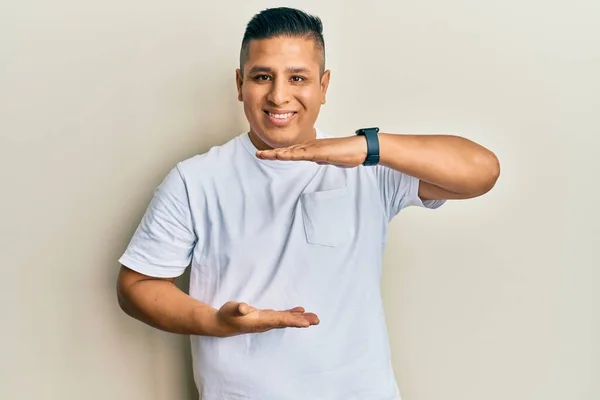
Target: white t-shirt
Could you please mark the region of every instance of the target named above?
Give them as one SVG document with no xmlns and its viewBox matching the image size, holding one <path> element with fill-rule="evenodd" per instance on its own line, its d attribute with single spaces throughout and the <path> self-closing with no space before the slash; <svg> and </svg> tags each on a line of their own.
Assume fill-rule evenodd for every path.
<svg viewBox="0 0 600 400">
<path fill-rule="evenodd" d="M 179 163 L 160 184 L 120 263 L 145 275 L 157 277 L 177 277 L 191 264 L 189 293 L 193 297 L 218 309 L 227 301 L 242 301 L 259 308 L 284 309 L 300 306 L 318 315 L 321 324 L 307 328 L 290 328 L 224 338 L 191 336 L 195 380 L 203 400 L 398 400 L 400 395 L 393 373 L 380 289 L 382 258 L 388 223 L 401 209 L 414 205 L 437 209 L 444 201 L 421 202 L 418 196 L 419 180 L 383 166 L 343 168 L 304 161 L 287 162 L 257 159 L 256 149 L 245 132 L 223 145 Z M 327 137 L 318 129 L 317 138 Z"/>
</svg>

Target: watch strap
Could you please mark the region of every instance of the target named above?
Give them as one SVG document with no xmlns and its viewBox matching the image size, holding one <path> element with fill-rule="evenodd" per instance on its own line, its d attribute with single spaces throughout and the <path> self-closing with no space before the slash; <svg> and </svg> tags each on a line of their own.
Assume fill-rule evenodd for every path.
<svg viewBox="0 0 600 400">
<path fill-rule="evenodd" d="M 356 131 L 356 134 L 365 136 L 367 143 L 367 155 L 362 165 L 367 166 L 377 165 L 380 160 L 380 148 L 378 134 L 380 128 L 375 127 L 371 128 L 362 128 Z"/>
</svg>

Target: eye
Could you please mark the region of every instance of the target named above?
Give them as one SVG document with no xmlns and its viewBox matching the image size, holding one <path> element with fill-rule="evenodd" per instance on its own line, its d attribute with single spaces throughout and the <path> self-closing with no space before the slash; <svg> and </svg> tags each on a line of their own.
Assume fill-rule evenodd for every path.
<svg viewBox="0 0 600 400">
<path fill-rule="evenodd" d="M 293 82 L 301 82 L 305 80 L 304 77 L 298 76 L 294 76 L 291 78 Z"/>
<path fill-rule="evenodd" d="M 252 78 L 256 81 L 265 81 L 270 80 L 270 77 L 267 75 L 258 75 Z"/>
</svg>

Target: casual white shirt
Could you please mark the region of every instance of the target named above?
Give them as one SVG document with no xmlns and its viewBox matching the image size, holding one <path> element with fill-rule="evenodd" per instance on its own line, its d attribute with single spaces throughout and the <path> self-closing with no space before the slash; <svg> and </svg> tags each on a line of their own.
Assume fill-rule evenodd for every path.
<svg viewBox="0 0 600 400">
<path fill-rule="evenodd" d="M 421 201 L 418 196 L 418 179 L 380 165 L 344 168 L 305 161 L 260 160 L 246 132 L 225 143 L 177 164 L 156 190 L 153 198 L 127 249 L 119 261 L 125 266 L 146 275 L 157 277 L 177 277 L 190 267 L 189 295 L 218 309 L 227 301 L 242 301 L 258 308 L 285 309 L 300 306 L 318 315 L 321 324 L 307 328 L 288 328 L 224 338 L 191 336 L 195 380 L 203 400 L 398 400 L 400 395 L 393 372 L 380 290 L 382 259 L 389 221 L 404 208 L 411 206 L 438 208 L 444 201 Z M 327 137 L 317 129 L 317 138 Z"/>
</svg>

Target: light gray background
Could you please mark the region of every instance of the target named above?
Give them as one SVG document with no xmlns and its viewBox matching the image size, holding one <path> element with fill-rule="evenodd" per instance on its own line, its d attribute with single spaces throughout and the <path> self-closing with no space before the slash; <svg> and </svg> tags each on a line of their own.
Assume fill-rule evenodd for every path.
<svg viewBox="0 0 600 400">
<path fill-rule="evenodd" d="M 473 1 L 190 1 L 23 1 L 0 4 L 0 211 L 1 287 L 0 399 L 194 399 L 188 339 L 151 329 L 126 317 L 118 308 L 115 295 L 116 263 L 157 185 L 174 163 L 233 137 L 247 128 L 236 96 L 234 76 L 244 26 L 253 14 L 268 6 L 295 5 L 323 17 L 332 84 L 318 127 L 338 136 L 350 135 L 359 126 L 379 125 L 384 131 L 400 133 L 451 133 L 465 136 L 493 149 L 501 160 L 502 174 L 494 191 L 480 199 L 451 203 L 436 211 L 409 209 L 394 220 L 386 253 L 383 286 L 396 374 L 405 400 L 592 400 L 600 398 L 599 302 L 598 161 L 593 159 L 599 148 L 600 3 L 596 0 L 546 1 L 537 0 Z"/>
</svg>

